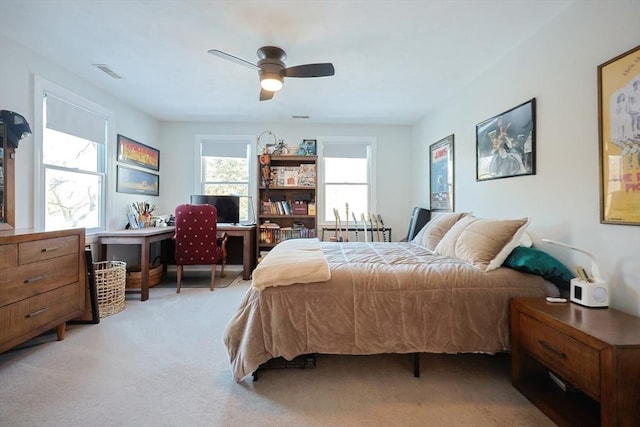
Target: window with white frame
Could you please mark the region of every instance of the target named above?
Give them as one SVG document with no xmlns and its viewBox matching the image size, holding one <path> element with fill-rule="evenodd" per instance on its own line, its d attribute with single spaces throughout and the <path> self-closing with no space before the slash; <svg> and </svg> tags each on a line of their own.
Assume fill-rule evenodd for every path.
<svg viewBox="0 0 640 427">
<path fill-rule="evenodd" d="M 102 107 L 42 79 L 36 79 L 37 148 L 36 153 L 39 165 L 36 183 L 38 197 L 35 204 L 35 216 L 37 225 L 49 230 L 67 228 L 83 227 L 89 232 L 105 229 L 106 203 L 106 182 L 107 154 L 106 145 L 112 113 Z"/>
<path fill-rule="evenodd" d="M 251 157 L 252 137 L 236 136 L 196 136 L 198 158 L 200 166 L 198 180 L 200 194 L 211 195 L 240 195 L 240 222 L 253 221 L 253 206 L 250 202 L 251 190 L 250 184 L 251 180 Z"/>
<path fill-rule="evenodd" d="M 375 210 L 375 189 L 373 177 L 375 176 L 375 161 L 374 154 L 375 138 L 328 138 L 319 140 L 320 151 L 320 174 L 319 189 L 321 193 L 322 205 L 319 211 L 321 217 L 317 218 L 322 223 L 333 223 L 335 219 L 334 209 L 338 211 L 342 222 L 346 219 L 346 207 L 348 203 L 350 220 L 355 216 L 359 222 L 362 216 L 368 218 L 369 213 Z"/>
</svg>

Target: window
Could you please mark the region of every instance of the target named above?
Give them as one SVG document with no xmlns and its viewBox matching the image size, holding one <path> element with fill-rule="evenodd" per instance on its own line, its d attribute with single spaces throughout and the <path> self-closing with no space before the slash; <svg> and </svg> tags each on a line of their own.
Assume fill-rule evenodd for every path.
<svg viewBox="0 0 640 427">
<path fill-rule="evenodd" d="M 375 163 L 374 154 L 375 138 L 328 138 L 319 140 L 321 151 L 320 163 L 321 177 L 319 182 L 322 202 L 319 221 L 323 223 L 331 223 L 335 222 L 334 208 L 338 211 L 343 222 L 346 218 L 346 205 L 349 205 L 349 221 L 353 220 L 354 214 L 359 222 L 362 214 L 368 218 L 368 213 L 375 211 L 375 192 L 373 179 Z"/>
<path fill-rule="evenodd" d="M 250 185 L 252 173 L 251 152 L 252 142 L 255 137 L 235 136 L 196 136 L 198 159 L 200 168 L 197 180 L 199 184 L 198 194 L 213 195 L 240 195 L 240 222 L 250 222 L 254 220 L 253 205 L 250 201 L 251 189 Z"/>
<path fill-rule="evenodd" d="M 106 144 L 109 128 L 111 113 L 93 103 L 42 79 L 36 78 L 36 125 L 38 138 L 36 154 L 39 166 L 36 183 L 38 196 L 35 205 L 35 216 L 37 225 L 49 230 L 67 228 L 83 227 L 89 232 L 105 229 L 106 201 Z"/>
</svg>

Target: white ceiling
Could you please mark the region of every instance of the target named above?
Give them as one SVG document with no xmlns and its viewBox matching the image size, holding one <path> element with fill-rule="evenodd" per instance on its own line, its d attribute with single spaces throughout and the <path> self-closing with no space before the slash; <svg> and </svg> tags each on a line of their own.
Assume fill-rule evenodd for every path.
<svg viewBox="0 0 640 427">
<path fill-rule="evenodd" d="M 353 0 L 237 0 L 233 1 L 161 0 L 0 0 L 0 32 L 127 103 L 161 120 L 180 121 L 289 121 L 293 115 L 309 115 L 315 123 L 411 124 L 463 88 L 485 69 L 498 62 L 507 51 L 515 48 L 575 0 L 388 0 L 357 1 Z M 286 66 L 318 62 L 333 62 L 336 76 L 310 79 L 286 78 L 284 88 L 270 101 L 258 101 L 259 85 L 256 71 L 208 54 L 208 49 L 219 49 L 253 63 L 257 63 L 256 50 L 263 45 L 275 45 L 287 51 Z M 106 64 L 124 79 L 115 80 L 91 64 Z"/>
</svg>

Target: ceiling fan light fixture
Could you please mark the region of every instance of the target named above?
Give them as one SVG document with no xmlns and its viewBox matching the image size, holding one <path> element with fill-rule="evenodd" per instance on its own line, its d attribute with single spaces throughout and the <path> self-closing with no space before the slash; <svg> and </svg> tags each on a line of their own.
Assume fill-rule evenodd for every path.
<svg viewBox="0 0 640 427">
<path fill-rule="evenodd" d="M 262 88 L 267 91 L 274 92 L 279 91 L 283 86 L 283 77 L 276 73 L 268 73 L 264 72 L 266 73 L 262 73 L 260 83 Z"/>
<path fill-rule="evenodd" d="M 282 89 L 285 78 L 306 78 L 332 76 L 336 73 L 333 64 L 329 63 L 316 63 L 304 64 L 291 67 L 286 67 L 284 61 L 287 57 L 285 52 L 281 48 L 273 46 L 263 46 L 257 50 L 258 61 L 257 65 L 245 60 L 216 49 L 210 49 L 208 52 L 213 55 L 239 64 L 257 70 L 259 74 L 259 78 L 261 89 L 259 95 L 259 100 L 264 101 L 271 100 L 276 92 Z"/>
</svg>

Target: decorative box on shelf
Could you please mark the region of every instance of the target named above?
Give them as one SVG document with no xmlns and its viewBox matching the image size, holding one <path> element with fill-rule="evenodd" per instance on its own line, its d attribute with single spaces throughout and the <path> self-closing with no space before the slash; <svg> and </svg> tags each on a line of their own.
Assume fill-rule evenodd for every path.
<svg viewBox="0 0 640 427">
<path fill-rule="evenodd" d="M 306 202 L 300 201 L 295 201 L 293 205 L 293 215 L 307 215 L 308 213 L 308 205 Z"/>
</svg>

